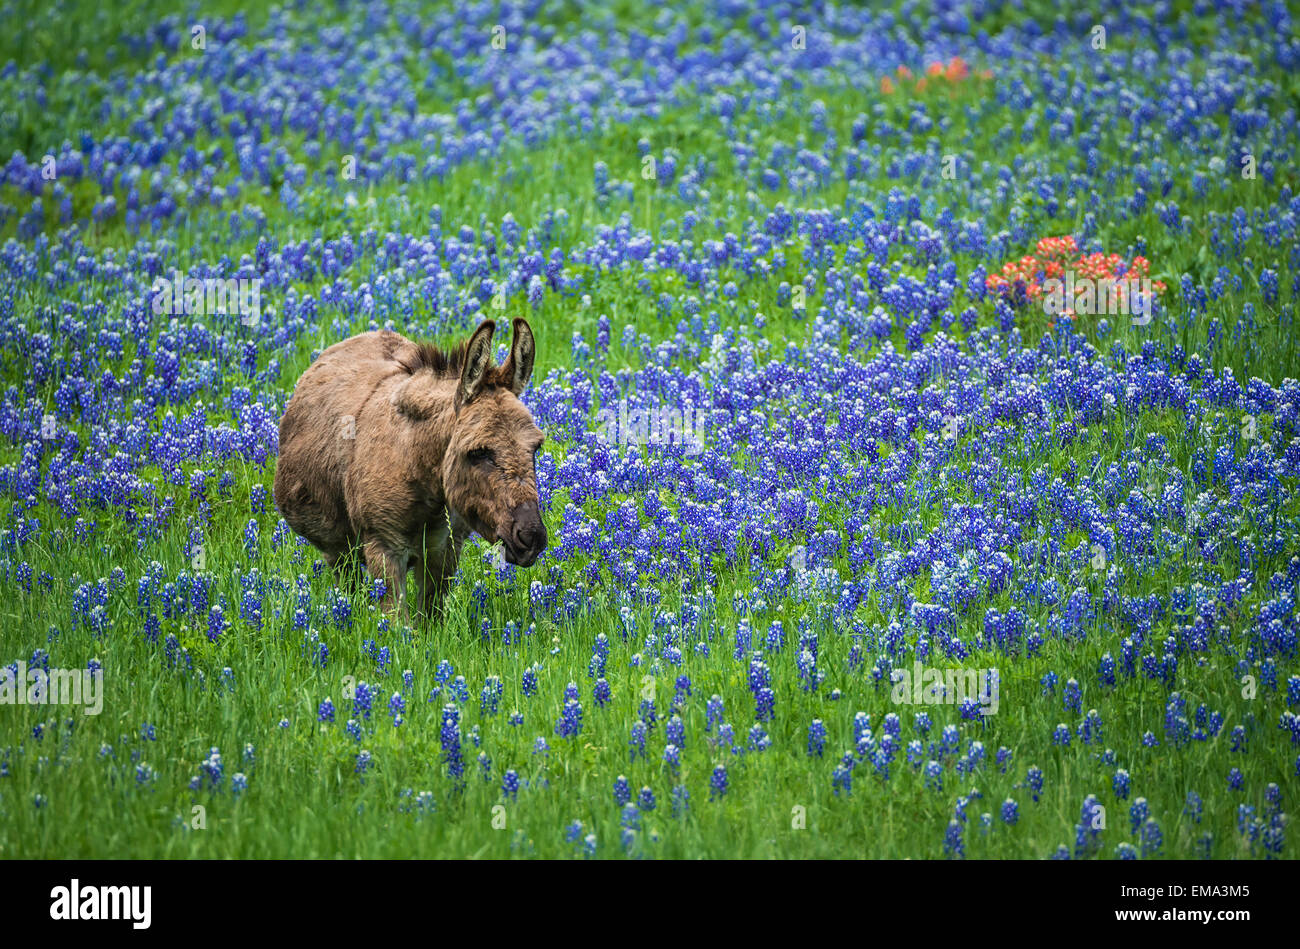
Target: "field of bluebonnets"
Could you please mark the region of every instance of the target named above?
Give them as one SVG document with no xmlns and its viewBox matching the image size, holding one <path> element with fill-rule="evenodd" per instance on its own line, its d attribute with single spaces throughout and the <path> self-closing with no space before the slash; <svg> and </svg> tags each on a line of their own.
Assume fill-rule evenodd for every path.
<svg viewBox="0 0 1300 949">
<path fill-rule="evenodd" d="M 1294 856 L 1300 749 L 1297 586 L 1300 581 L 1300 391 L 1296 337 L 1300 43 L 1285 3 L 1113 3 L 1071 15 L 1032 1 L 848 6 L 726 2 L 580 9 L 573 4 L 293 4 L 270 8 L 6 2 L 0 54 L 0 330 L 4 395 L 0 407 L 0 659 L 12 670 L 102 670 L 102 709 L 17 703 L 0 706 L 0 856 L 737 856 L 1161 858 Z M 524 399 L 547 435 L 537 475 L 552 547 L 525 571 L 470 543 L 442 623 L 405 625 L 375 608 L 380 589 L 340 589 L 314 550 L 292 535 L 270 501 L 279 418 L 297 377 L 324 346 L 372 327 L 451 344 L 482 320 L 525 315 L 537 333 L 538 369 Z M 1049 312 L 1042 281 L 1069 269 L 1158 280 L 1154 314 Z M 174 274 L 257 287 L 258 304 L 227 313 L 161 296 Z M 982 692 L 920 687 L 952 668 L 977 675 Z"/>
</svg>

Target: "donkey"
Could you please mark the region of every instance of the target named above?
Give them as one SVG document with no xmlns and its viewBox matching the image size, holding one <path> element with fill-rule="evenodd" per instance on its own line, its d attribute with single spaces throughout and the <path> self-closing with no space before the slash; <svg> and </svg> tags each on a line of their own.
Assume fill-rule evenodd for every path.
<svg viewBox="0 0 1300 949">
<path fill-rule="evenodd" d="M 516 318 L 509 358 L 499 367 L 490 360 L 494 321 L 483 321 L 468 340 L 449 351 L 384 330 L 363 333 L 328 347 L 301 376 L 280 423 L 278 462 L 274 480 L 274 503 L 290 526 L 322 552 L 327 562 L 340 576 L 355 571 L 357 550 L 372 576 L 385 580 L 384 609 L 406 615 L 406 573 L 414 567 L 420 586 L 421 607 L 428 616 L 439 606 L 457 567 L 462 546 L 471 531 L 503 547 L 507 562 L 530 567 L 547 545 L 547 531 L 540 517 L 535 461 L 544 436 L 518 397 L 531 378 L 535 355 L 534 337 L 526 320 Z"/>
</svg>

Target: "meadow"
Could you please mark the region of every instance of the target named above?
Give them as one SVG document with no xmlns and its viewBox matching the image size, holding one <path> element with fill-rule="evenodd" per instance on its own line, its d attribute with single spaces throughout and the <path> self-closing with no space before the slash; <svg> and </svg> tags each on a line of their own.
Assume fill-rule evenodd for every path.
<svg viewBox="0 0 1300 949">
<path fill-rule="evenodd" d="M 0 857 L 916 858 L 1159 859 L 1295 857 L 1287 816 L 1299 790 L 1300 357 L 1294 324 L 1300 269 L 1300 42 L 1287 4 L 1103 2 L 1076 12 L 1032 0 L 840 5 L 718 1 L 673 5 L 541 3 L 238 4 L 0 0 L 0 157 L 0 657 L 17 683 L 0 694 Z M 315 551 L 287 528 L 271 501 L 280 415 L 298 377 L 330 343 L 381 326 L 444 344 L 522 315 L 537 334 L 537 371 L 522 397 L 547 437 L 536 468 L 550 547 L 528 570 L 471 541 L 441 618 L 407 624 L 377 609 L 382 588 L 341 588 Z M 1149 306 L 1052 306 L 1053 280 L 1149 280 Z M 21 701 L 30 671 L 87 670 L 102 685 L 101 708 Z M 174 277 L 254 290 L 225 300 L 160 291 Z"/>
</svg>

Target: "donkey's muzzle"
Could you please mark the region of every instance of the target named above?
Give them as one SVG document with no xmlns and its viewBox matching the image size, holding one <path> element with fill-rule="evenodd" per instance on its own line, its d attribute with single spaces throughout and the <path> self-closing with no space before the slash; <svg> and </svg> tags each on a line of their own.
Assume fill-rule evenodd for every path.
<svg viewBox="0 0 1300 949">
<path fill-rule="evenodd" d="M 511 514 L 511 523 L 508 532 L 502 536 L 506 560 L 515 565 L 525 567 L 531 566 L 547 545 L 548 537 L 546 529 L 541 520 L 537 504 L 523 504 L 515 507 Z"/>
</svg>

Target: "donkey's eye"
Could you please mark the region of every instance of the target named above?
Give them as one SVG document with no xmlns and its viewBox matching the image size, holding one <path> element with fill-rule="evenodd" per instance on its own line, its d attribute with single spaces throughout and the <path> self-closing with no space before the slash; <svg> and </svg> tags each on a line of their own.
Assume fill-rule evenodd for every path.
<svg viewBox="0 0 1300 949">
<path fill-rule="evenodd" d="M 466 458 L 469 463 L 477 465 L 487 463 L 492 463 L 494 460 L 494 454 L 491 449 L 483 448 L 478 448 L 467 453 Z"/>
</svg>

